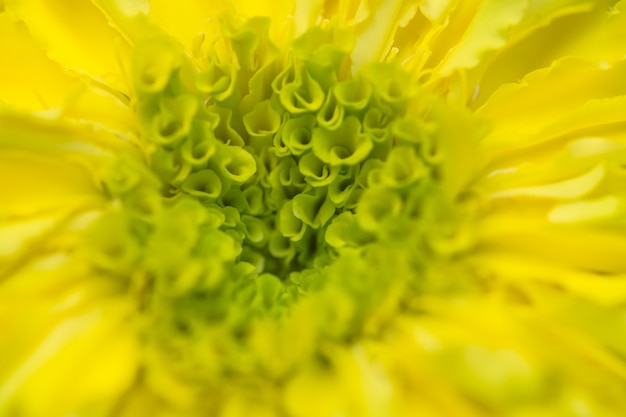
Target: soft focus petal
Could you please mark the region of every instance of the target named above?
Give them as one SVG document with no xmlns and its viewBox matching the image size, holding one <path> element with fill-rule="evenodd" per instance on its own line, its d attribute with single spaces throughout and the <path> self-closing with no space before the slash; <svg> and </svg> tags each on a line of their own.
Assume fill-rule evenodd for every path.
<svg viewBox="0 0 626 417">
<path fill-rule="evenodd" d="M 115 30 L 109 26 L 103 14 L 88 1 L 74 0 L 68 1 L 8 0 L 6 6 L 6 11 L 13 18 L 24 22 L 32 36 L 48 54 L 51 59 L 68 69 L 88 76 L 119 91 L 125 92 L 129 89 L 120 70 L 120 63 L 127 59 L 128 45 Z"/>
<path fill-rule="evenodd" d="M 52 257 L 29 266 L 0 284 L 1 320 L 0 350 L 7 361 L 0 372 L 0 411 L 10 414 L 63 416 L 70 412 L 80 411 L 89 415 L 99 415 L 106 410 L 112 411 L 120 394 L 132 383 L 137 367 L 137 351 L 133 336 L 125 320 L 129 308 L 115 298 L 116 288 L 102 279 L 83 276 L 84 270 L 77 265 L 65 264 Z M 71 390 L 59 383 L 58 374 L 76 384 Z"/>
<path fill-rule="evenodd" d="M 32 40 L 27 30 L 22 23 L 11 21 L 7 13 L 0 13 L 0 52 L 4 61 L 12 65 L 3 65 L 0 74 L 0 101 L 8 105 L 30 111 L 38 111 L 61 106 L 68 88 L 77 82 L 65 72 L 61 66 L 49 60 L 41 49 Z"/>
</svg>

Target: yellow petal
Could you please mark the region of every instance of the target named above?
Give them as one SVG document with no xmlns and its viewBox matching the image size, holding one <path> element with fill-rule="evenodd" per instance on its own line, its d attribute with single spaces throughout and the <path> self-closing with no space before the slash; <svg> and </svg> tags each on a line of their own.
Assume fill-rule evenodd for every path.
<svg viewBox="0 0 626 417">
<path fill-rule="evenodd" d="M 512 42 L 493 62 L 483 76 L 481 81 L 479 102 L 487 98 L 497 86 L 523 78 L 525 74 L 537 69 L 550 66 L 553 61 L 566 56 L 583 58 L 591 61 L 613 63 L 623 59 L 626 48 L 621 40 L 626 36 L 626 15 L 623 2 L 609 9 L 605 3 L 588 0 L 552 0 L 547 2 L 534 1 L 530 4 L 528 16 L 514 29 Z M 547 27 L 540 27 L 548 23 Z M 576 36 L 569 35 L 576 32 Z"/>
<path fill-rule="evenodd" d="M 486 0 L 481 4 L 467 29 L 435 69 L 436 74 L 444 77 L 449 75 L 455 70 L 475 67 L 484 56 L 486 52 L 502 47 L 506 42 L 507 29 L 521 21 L 528 2 L 521 0 L 511 0 L 504 2 L 500 0 Z"/>
<path fill-rule="evenodd" d="M 579 177 L 555 183 L 531 187 L 517 188 L 509 189 L 497 192 L 489 196 L 492 198 L 508 198 L 525 196 L 526 197 L 539 197 L 559 199 L 573 199 L 582 197 L 594 190 L 598 186 L 605 176 L 605 169 L 603 165 L 598 165 L 597 167 Z"/>
<path fill-rule="evenodd" d="M 506 154 L 501 158 L 497 158 L 489 169 L 488 175 L 481 180 L 481 188 L 487 193 L 498 193 L 509 190 L 525 189 L 537 187 L 552 186 L 578 178 L 582 178 L 594 169 L 601 165 L 605 166 L 605 175 L 600 184 L 589 183 L 589 190 L 596 194 L 605 194 L 622 193 L 620 184 L 622 175 L 620 166 L 626 163 L 626 134 L 616 125 L 610 124 L 605 127 L 601 126 L 594 129 L 598 136 L 588 136 L 582 130 L 579 138 L 574 132 L 569 143 L 559 140 L 555 140 L 548 145 L 541 144 Z"/>
<path fill-rule="evenodd" d="M 132 155 L 137 153 L 133 145 L 119 138 L 114 134 L 96 130 L 88 126 L 0 111 L 0 186 L 5 192 L 0 193 L 0 220 L 13 220 L 27 216 L 55 212 L 70 212 L 74 210 L 100 207 L 105 203 L 106 199 L 101 187 L 102 176 L 108 162 L 114 158 L 114 151 L 124 151 Z"/>
<path fill-rule="evenodd" d="M 56 113 L 51 113 L 51 117 L 39 117 L 12 111 L 0 108 L 0 149 L 7 149 L 34 153 L 50 157 L 59 157 L 81 159 L 85 166 L 93 167 L 101 163 L 101 158 L 114 156 L 115 153 L 126 153 L 135 157 L 140 156 L 137 147 L 126 138 L 122 138 L 117 134 L 102 130 L 89 125 L 56 117 Z M 73 114 L 70 107 L 70 114 Z"/>
<path fill-rule="evenodd" d="M 60 116 L 82 121 L 83 122 L 95 125 L 101 128 L 113 131 L 125 136 L 133 134 L 137 131 L 134 114 L 127 99 L 123 96 L 115 95 L 99 86 L 90 82 L 84 82 L 75 86 L 68 94 L 61 111 Z"/>
<path fill-rule="evenodd" d="M 296 35 L 299 35 L 303 33 L 309 28 L 315 25 L 318 18 L 321 14 L 323 7 L 324 0 L 308 0 L 304 1 L 299 1 L 295 2 L 294 18 L 296 29 Z"/>
<path fill-rule="evenodd" d="M 129 45 L 135 46 L 137 42 L 143 39 L 161 35 L 162 31 L 151 22 L 146 16 L 150 14 L 151 5 L 149 0 L 89 0 L 106 18 L 110 26 L 116 29 Z M 127 61 L 122 61 L 123 72 L 126 74 L 130 71 Z"/>
<path fill-rule="evenodd" d="M 454 0 L 423 0 L 420 5 L 420 9 L 422 13 L 429 21 L 434 22 L 439 21 L 445 14 L 449 9 L 454 2 Z"/>
<path fill-rule="evenodd" d="M 79 165 L 69 163 L 66 161 L 18 152 L 3 151 L 0 157 L 0 187 L 3 191 L 0 196 L 0 219 L 15 218 L 41 213 L 68 206 L 79 207 L 98 205 L 102 203 L 103 199 L 101 192 L 90 176 L 89 172 Z"/>
<path fill-rule="evenodd" d="M 512 208 L 507 214 L 493 214 L 479 222 L 477 226 L 477 239 L 479 247 L 492 248 L 516 252 L 528 257 L 540 259 L 548 259 L 555 263 L 573 267 L 608 273 L 626 272 L 626 259 L 620 255 L 626 250 L 626 239 L 619 230 L 594 228 L 577 225 L 551 224 L 544 218 L 526 217 L 522 215 L 524 209 L 518 210 Z"/>
<path fill-rule="evenodd" d="M 590 129 L 597 128 L 603 130 L 611 125 L 626 121 L 626 114 L 622 111 L 626 105 L 626 96 L 618 96 L 609 98 L 591 99 L 578 108 L 571 111 L 557 118 L 549 125 L 538 133 L 533 140 L 534 143 L 542 143 L 554 138 L 562 137 L 576 134 L 577 131 L 584 131 L 589 132 Z"/>
<path fill-rule="evenodd" d="M 601 197 L 603 198 L 558 205 L 556 206 L 548 213 L 548 220 L 553 223 L 580 223 L 600 222 L 603 220 L 612 219 L 618 214 L 623 215 L 625 211 L 624 208 L 624 201 L 614 196 Z"/>
<path fill-rule="evenodd" d="M 24 22 L 35 40 L 47 51 L 49 57 L 64 67 L 81 74 L 85 74 L 100 82 L 120 91 L 127 92 L 128 88 L 121 72 L 120 62 L 128 57 L 128 46 L 117 31 L 109 26 L 104 15 L 88 1 L 78 0 L 7 0 L 6 9 L 11 16 Z"/>
<path fill-rule="evenodd" d="M 26 245 L 31 240 L 39 235 L 50 231 L 58 221 L 57 216 L 52 216 L 48 215 L 19 222 L 10 222 L 7 224 L 0 223 L 0 259 L 13 254 Z"/>
<path fill-rule="evenodd" d="M 606 306 L 618 306 L 626 300 L 626 274 L 606 275 L 588 270 L 576 268 L 566 263 L 561 263 L 539 258 L 533 258 L 512 252 L 500 250 L 496 250 L 477 254 L 471 260 L 484 270 L 488 270 L 493 273 L 501 280 L 525 287 L 529 285 L 544 285 L 549 284 L 556 285 L 575 295 Z"/>
<path fill-rule="evenodd" d="M 0 369 L 0 413 L 7 409 L 20 410 L 21 415 L 32 416 L 44 415 L 63 416 L 70 412 L 102 413 L 110 409 L 117 401 L 119 396 L 131 383 L 135 375 L 137 356 L 135 342 L 125 321 L 129 311 L 127 305 L 115 298 L 116 289 L 113 282 L 83 275 L 85 269 L 53 267 L 52 271 L 32 267 L 0 286 L 1 311 L 3 319 L 0 324 L 5 329 L 0 336 L 0 350 L 8 365 Z M 59 374 L 74 383 L 69 385 L 58 384 Z"/>
<path fill-rule="evenodd" d="M 29 33 L 21 22 L 11 22 L 7 13 L 0 13 L 0 55 L 5 63 L 0 68 L 0 101 L 17 108 L 29 111 L 38 111 L 60 106 L 69 87 L 74 84 L 75 80 L 68 76 L 59 65 L 48 59 L 45 54 L 33 41 Z"/>
<path fill-rule="evenodd" d="M 557 19 L 565 16 L 585 12 L 592 10 L 595 6 L 593 0 L 530 0 L 524 16 L 518 25 L 512 31 L 512 35 L 516 37 L 520 37 L 541 27 L 546 26 Z"/>
<path fill-rule="evenodd" d="M 134 16 L 140 13 L 144 13 L 145 14 L 149 13 L 150 7 L 150 0 L 104 0 L 100 2 L 112 8 L 114 7 L 119 9 L 120 12 L 126 16 Z"/>
<path fill-rule="evenodd" d="M 408 20 L 414 15 L 417 10 L 416 1 L 395 0 L 381 1 L 371 1 L 367 10 L 366 19 L 356 27 L 356 43 L 351 55 L 353 63 L 353 71 L 355 71 L 368 62 L 374 62 L 383 60 L 391 48 L 397 29 L 404 20 Z"/>
<path fill-rule="evenodd" d="M 191 50 L 196 39 L 203 33 L 207 47 L 211 47 L 213 42 L 217 37 L 217 20 L 223 12 L 232 10 L 229 1 L 223 1 L 213 2 L 198 0 L 184 0 L 180 2 L 174 2 L 167 0 L 151 0 L 149 16 L 153 22 L 166 32 L 179 41 L 187 51 Z"/>
<path fill-rule="evenodd" d="M 329 416 L 342 413 L 346 407 L 345 389 L 334 376 L 332 371 L 325 371 L 312 366 L 310 369 L 302 369 L 295 377 L 291 379 L 285 390 L 284 399 L 286 408 L 291 416 L 298 417 Z M 324 401 L 319 401 L 312 403 L 306 399 L 311 397 L 324 398 Z"/>
<path fill-rule="evenodd" d="M 587 127 L 596 120 L 600 124 L 608 120 L 618 121 L 623 120 L 619 111 L 621 99 L 617 98 L 612 103 L 599 100 L 616 97 L 626 94 L 626 62 L 621 62 L 609 67 L 572 58 L 563 58 L 549 68 L 536 71 L 528 75 L 521 83 L 502 86 L 476 114 L 480 117 L 486 118 L 492 122 L 493 132 L 485 141 L 485 146 L 503 148 L 512 146 L 525 147 L 536 144 L 538 140 L 546 140 L 545 136 L 535 136 L 543 131 L 548 131 L 555 122 L 562 119 L 569 120 L 569 114 L 573 112 L 584 112 L 590 115 L 581 120 L 582 127 Z M 611 109 L 608 114 L 603 114 L 607 107 Z"/>
</svg>

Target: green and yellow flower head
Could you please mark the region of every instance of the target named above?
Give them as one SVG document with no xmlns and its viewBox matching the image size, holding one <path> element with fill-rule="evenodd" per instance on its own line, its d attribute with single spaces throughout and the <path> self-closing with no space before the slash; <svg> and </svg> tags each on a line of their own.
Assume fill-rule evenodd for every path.
<svg viewBox="0 0 626 417">
<path fill-rule="evenodd" d="M 626 3 L 602 0 L 180 0 L 0 0 L 0 417 L 273 417 L 552 417 L 623 416 L 626 405 Z"/>
</svg>

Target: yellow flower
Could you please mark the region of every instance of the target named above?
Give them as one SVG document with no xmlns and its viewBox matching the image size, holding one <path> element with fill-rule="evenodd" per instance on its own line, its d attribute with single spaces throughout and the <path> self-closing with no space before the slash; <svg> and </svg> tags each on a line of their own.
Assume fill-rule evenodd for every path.
<svg viewBox="0 0 626 417">
<path fill-rule="evenodd" d="M 600 0 L 379 0 L 302 1 L 30 0 L 0 0 L 0 311 L 0 416 L 206 416 L 620 416 L 626 408 L 626 315 L 626 186 L 626 3 Z"/>
</svg>

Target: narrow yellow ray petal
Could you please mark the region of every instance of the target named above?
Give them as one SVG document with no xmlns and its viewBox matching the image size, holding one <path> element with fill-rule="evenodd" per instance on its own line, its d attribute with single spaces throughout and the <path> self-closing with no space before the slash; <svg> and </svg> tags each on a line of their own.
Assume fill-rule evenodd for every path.
<svg viewBox="0 0 626 417">
<path fill-rule="evenodd" d="M 0 112 L 0 186 L 4 191 L 0 196 L 0 219 L 5 220 L 21 218 L 25 216 L 55 212 L 70 212 L 80 208 L 99 207 L 107 201 L 101 183 L 104 170 L 108 161 L 115 157 L 114 151 L 122 151 L 137 155 L 136 148 L 130 143 L 109 132 L 96 130 L 90 126 L 56 120 L 51 120 L 8 112 Z"/>
<path fill-rule="evenodd" d="M 91 409 L 112 410 L 121 395 L 133 382 L 137 367 L 137 350 L 134 338 L 111 302 L 95 301 L 90 303 L 99 307 L 86 314 L 94 320 L 86 323 L 85 327 L 72 329 L 72 334 L 53 335 L 63 339 L 55 342 L 65 343 L 57 349 L 49 345 L 39 347 L 34 355 L 29 358 L 27 365 L 31 365 L 30 361 L 40 352 L 45 361 L 26 378 L 20 386 L 16 398 L 28 414 L 35 416 L 44 413 L 61 416 L 73 411 L 82 410 L 87 412 Z M 71 391 L 54 383 L 58 380 L 58 375 L 63 375 L 77 383 Z M 71 319 L 62 321 L 59 327 L 66 325 Z M 44 343 L 48 343 L 51 339 L 47 338 Z"/>
<path fill-rule="evenodd" d="M 29 240 L 54 226 L 56 218 L 44 216 L 42 218 L 30 219 L 27 221 L 14 223 L 12 222 L 7 225 L 0 224 L 0 259 L 5 256 L 10 255 L 18 250 Z"/>
<path fill-rule="evenodd" d="M 557 118 L 548 126 L 542 130 L 533 138 L 532 142 L 537 143 L 541 143 L 551 139 L 573 134 L 577 131 L 586 130 L 596 127 L 626 122 L 626 115 L 623 110 L 626 105 L 626 95 L 616 97 L 597 99 L 591 99 L 578 108 L 571 111 Z"/>
<path fill-rule="evenodd" d="M 478 108 L 501 84 L 516 82 L 532 71 L 548 67 L 556 60 L 566 56 L 582 58 L 595 62 L 613 63 L 622 59 L 626 50 L 621 40 L 626 34 L 626 14 L 617 12 L 617 8 L 610 12 L 606 3 L 590 0 L 551 0 L 530 2 L 528 11 L 521 23 L 512 29 L 510 42 L 500 50 L 477 81 L 477 95 L 471 105 Z M 573 32 L 577 36 L 570 36 Z"/>
<path fill-rule="evenodd" d="M 423 9 L 426 3 L 422 3 L 420 8 L 404 27 L 398 28 L 394 40 L 392 48 L 397 51 L 393 59 L 401 63 L 402 67 L 408 71 L 417 74 L 423 80 L 429 76 L 432 69 L 427 70 L 425 74 L 421 72 L 425 64 L 433 53 L 431 49 L 431 43 L 439 34 L 446 27 L 447 23 L 443 17 L 436 15 L 439 13 L 446 17 L 447 7 L 440 10 Z M 432 4 L 437 5 L 444 4 L 435 0 Z M 426 14 L 431 13 L 430 17 Z"/>
<path fill-rule="evenodd" d="M 72 320 L 67 320 L 52 330 L 47 338 L 43 342 L 13 374 L 3 383 L 0 392 L 0 407 L 6 404 L 19 390 L 26 380 L 30 377 L 49 361 L 52 356 L 56 354 L 69 342 L 78 334 L 85 331 L 94 324 L 98 317 L 97 311 Z"/>
<path fill-rule="evenodd" d="M 594 193 L 604 194 L 620 193 L 620 186 L 616 186 L 615 180 L 619 182 L 622 175 L 619 167 L 626 162 L 626 135 L 621 124 L 608 124 L 610 125 L 591 128 L 588 134 L 581 130 L 580 137 L 573 133 L 568 143 L 558 137 L 547 143 L 520 149 L 515 149 L 494 159 L 491 166 L 486 170 L 487 174 L 481 180 L 480 188 L 488 193 L 553 184 L 577 178 L 601 164 L 605 164 L 606 172 L 606 177 Z"/>
<path fill-rule="evenodd" d="M 585 32 L 575 38 L 572 43 L 561 52 L 564 55 L 585 57 L 587 59 L 610 63 L 624 59 L 624 55 L 626 48 L 621 40 L 626 36 L 626 2 L 622 1 L 608 3 L 617 3 L 613 6 L 603 5 L 601 1 L 597 6 L 598 12 L 598 18 L 594 21 L 592 25 L 585 27 Z"/>
<path fill-rule="evenodd" d="M 513 146 L 522 147 L 535 144 L 534 135 L 548 129 L 555 121 L 565 117 L 568 113 L 585 110 L 597 118 L 599 123 L 607 123 L 601 119 L 616 114 L 617 122 L 621 119 L 618 111 L 620 99 L 613 103 L 607 103 L 598 100 L 626 95 L 626 61 L 608 67 L 571 58 L 563 58 L 549 68 L 536 71 L 528 75 L 521 83 L 504 85 L 477 111 L 477 116 L 489 119 L 492 123 L 493 132 L 484 142 L 485 147 L 508 147 Z M 616 105 L 607 116 L 600 115 L 603 106 L 610 107 Z"/>
<path fill-rule="evenodd" d="M 404 21 L 408 21 L 415 13 L 417 10 L 416 2 L 412 1 L 398 0 L 391 0 L 387 1 L 373 1 L 369 6 L 368 14 L 366 20 L 358 25 L 356 29 L 356 44 L 351 55 L 353 63 L 353 72 L 366 63 L 383 60 L 393 43 L 394 37 L 398 28 Z"/>
<path fill-rule="evenodd" d="M 496 198 L 529 197 L 541 197 L 559 199 L 573 199 L 582 197 L 594 190 L 600 183 L 604 177 L 606 171 L 604 165 L 599 165 L 588 172 L 578 177 L 555 183 L 530 187 L 508 189 L 491 194 L 491 198 L 498 199 Z"/>
<path fill-rule="evenodd" d="M 540 27 L 546 26 L 555 20 L 564 16 L 585 12 L 592 10 L 595 5 L 593 0 L 530 0 L 524 16 L 518 25 L 513 29 L 511 34 L 516 37 L 521 37 L 528 33 L 533 31 Z"/>
<path fill-rule="evenodd" d="M 101 280 L 87 283 L 83 277 L 89 273 L 89 264 L 78 262 L 66 253 L 50 252 L 31 259 L 18 271 L 12 277 L 4 277 L 0 286 L 1 309 L 3 313 L 12 308 L 19 307 L 25 298 L 29 298 L 42 311 L 62 310 L 74 306 L 76 301 L 85 297 L 78 297 L 74 294 L 83 292 L 91 297 L 111 293 L 112 287 Z M 0 325 L 5 326 L 14 318 L 8 314 L 1 314 L 3 319 Z M 41 315 L 49 320 L 56 320 L 53 315 Z M 38 318 L 34 310 L 33 314 L 27 317 Z M 82 282 L 85 286 L 77 285 Z"/>
<path fill-rule="evenodd" d="M 336 17 L 341 22 L 347 25 L 355 25 L 361 22 L 367 18 L 370 12 L 368 9 L 368 4 L 362 0 L 340 0 L 336 1 L 332 0 L 325 0 L 322 13 L 322 18 L 329 20 Z"/>
<path fill-rule="evenodd" d="M 0 149 L 17 150 L 52 157 L 75 158 L 81 159 L 87 165 L 95 166 L 101 163 L 100 157 L 112 156 L 116 153 L 124 152 L 135 157 L 140 155 L 138 148 L 127 138 L 121 137 L 117 134 L 86 124 L 56 117 L 44 118 L 11 111 L 0 108 Z M 68 110 L 70 115 L 80 113 L 74 113 L 71 105 Z"/>
<path fill-rule="evenodd" d="M 91 177 L 88 171 L 79 165 L 73 164 L 58 159 L 32 155 L 20 152 L 3 151 L 0 157 L 0 189 L 4 190 L 0 197 L 0 219 L 16 218 L 45 212 L 66 206 L 90 206 L 102 204 L 104 197 Z"/>
<path fill-rule="evenodd" d="M 84 276 L 85 268 L 65 268 L 61 266 L 48 271 L 29 269 L 22 271 L 19 277 L 2 283 L 0 287 L 1 313 L 0 328 L 11 329 L 10 338 L 4 330 L 0 338 L 0 350 L 9 365 L 0 369 L 0 410 L 19 409 L 26 415 L 37 415 L 64 416 L 69 412 L 88 411 L 90 407 L 109 409 L 117 401 L 118 397 L 131 383 L 135 373 L 137 356 L 134 339 L 125 323 L 128 312 L 128 306 L 116 298 L 116 285 L 93 276 Z M 79 384 L 70 390 L 56 383 L 60 374 Z M 43 277 L 47 278 L 46 282 L 33 285 L 34 281 L 40 281 Z"/>
<path fill-rule="evenodd" d="M 453 0 L 451 4 L 442 11 L 437 23 L 441 22 L 437 32 L 428 46 L 431 51 L 428 61 L 425 63 L 425 67 L 430 70 L 438 66 L 457 44 L 472 24 L 474 18 L 480 5 L 480 1 L 476 0 L 463 1 Z"/>
<path fill-rule="evenodd" d="M 455 1 L 453 0 L 423 0 L 419 6 L 422 13 L 426 18 L 432 22 L 435 22 L 442 19 L 445 15 L 445 13 Z"/>
<path fill-rule="evenodd" d="M 579 268 L 606 273 L 626 272 L 626 259 L 620 255 L 626 250 L 626 239 L 619 230 L 585 227 L 581 225 L 553 224 L 548 222 L 546 218 L 528 218 L 521 216 L 516 209 L 512 208 L 508 214 L 493 214 L 481 220 L 477 226 L 477 240 L 479 247 L 512 251 L 524 256 L 533 257 Z"/>
<path fill-rule="evenodd" d="M 563 320 L 557 320 L 546 317 L 539 317 L 535 320 L 538 330 L 537 334 L 541 337 L 545 337 L 557 346 L 567 346 L 570 353 L 560 358 L 563 373 L 585 389 L 589 396 L 597 397 L 596 401 L 603 400 L 604 395 L 594 388 L 599 381 L 603 383 L 610 379 L 615 384 L 623 384 L 626 379 L 626 368 L 623 361 L 618 357 L 601 342 L 590 336 L 588 331 L 565 324 Z M 624 401 L 623 394 L 613 395 L 613 401 Z M 590 379 L 595 380 L 590 386 L 586 386 Z"/>
<path fill-rule="evenodd" d="M 132 44 L 136 39 L 137 34 L 137 23 L 133 18 L 142 15 L 147 15 L 150 11 L 150 0 L 89 0 L 107 16 L 111 25 L 119 30 L 127 39 Z"/>
<path fill-rule="evenodd" d="M 2 259 L 15 254 L 31 245 L 35 239 L 41 237 L 41 235 L 46 236 L 50 233 L 62 222 L 67 218 L 68 214 L 64 211 L 51 213 L 24 220 L 7 222 L 0 223 L 0 264 L 2 263 Z"/>
<path fill-rule="evenodd" d="M 120 62 L 128 57 L 128 46 L 117 31 L 109 26 L 104 15 L 88 1 L 78 0 L 7 0 L 6 9 L 11 16 L 24 22 L 35 40 L 47 51 L 49 57 L 67 69 L 90 76 L 96 80 L 122 92 L 127 92 L 128 88 L 121 74 Z"/>
<path fill-rule="evenodd" d="M 140 13 L 144 13 L 145 14 L 149 13 L 150 7 L 150 0 L 101 0 L 100 2 L 112 8 L 117 8 L 123 15 L 128 16 L 134 16 Z"/>
<path fill-rule="evenodd" d="M 521 255 L 514 252 L 495 249 L 497 250 L 480 252 L 472 256 L 471 261 L 484 270 L 488 270 L 496 276 L 498 280 L 514 284 L 520 284 L 523 288 L 532 285 L 556 285 L 579 297 L 587 299 L 604 306 L 618 306 L 626 300 L 626 274 L 606 275 L 592 271 L 573 267 L 565 263 L 561 263 Z"/>
<path fill-rule="evenodd" d="M 618 215 L 622 215 L 626 212 L 624 200 L 614 196 L 608 196 L 597 199 L 557 205 L 548 214 L 548 220 L 553 223 L 579 223 L 577 224 L 596 222 L 613 219 Z"/>
<path fill-rule="evenodd" d="M 39 262 L 51 262 L 63 260 L 66 253 L 74 251 L 84 243 L 84 232 L 103 212 L 99 210 L 93 210 L 88 206 L 71 206 L 56 207 L 42 214 L 33 215 L 23 219 L 13 219 L 0 222 L 0 281 L 8 279 L 23 268 L 28 269 L 31 264 Z"/>
<path fill-rule="evenodd" d="M 527 5 L 527 1 L 517 0 L 512 0 L 504 2 L 500 0 L 487 0 L 482 2 L 475 15 L 470 26 L 443 60 L 439 63 L 435 69 L 436 74 L 444 77 L 449 75 L 455 70 L 475 67 L 484 56 L 486 52 L 497 49 L 506 43 L 506 34 L 509 28 L 519 22 L 522 18 Z"/>
<path fill-rule="evenodd" d="M 296 36 L 297 36 L 303 33 L 309 28 L 315 25 L 322 12 L 324 0 L 308 0 L 304 1 L 299 1 L 295 2 L 295 9 L 293 13 L 293 17 L 295 22 Z"/>
<path fill-rule="evenodd" d="M 126 136 L 137 131 L 134 113 L 129 103 L 94 84 L 87 82 L 83 82 L 75 87 L 70 91 L 59 116 L 78 120 L 82 122 L 95 125 L 100 128 L 110 130 Z"/>
<path fill-rule="evenodd" d="M 566 147 L 567 151 L 575 158 L 591 158 L 595 157 L 604 158 L 609 158 L 612 154 L 621 155 L 626 149 L 626 132 L 620 129 L 620 125 L 616 125 L 615 132 L 604 131 L 601 137 L 585 136 L 579 139 L 572 140 Z"/>
<path fill-rule="evenodd" d="M 119 138 L 118 134 L 96 129 L 92 126 L 59 120 L 51 120 L 15 113 L 0 111 L 0 186 L 4 191 L 0 196 L 0 236 L 5 239 L 0 256 L 0 275 L 3 280 L 22 267 L 33 257 L 48 253 L 61 253 L 75 249 L 80 242 L 79 234 L 94 218 L 89 216 L 109 206 L 110 199 L 103 189 L 103 181 L 118 150 L 138 157 L 137 149 L 129 142 Z"/>
<path fill-rule="evenodd" d="M 477 106 L 490 96 L 497 87 L 505 83 L 515 82 L 534 70 L 550 66 L 553 60 L 566 55 L 558 52 L 564 42 L 572 42 L 577 36 L 562 36 L 574 31 L 578 32 L 581 27 L 586 27 L 596 21 L 596 14 L 585 13 L 598 6 L 594 0 L 558 0 L 538 1 L 534 0 L 529 2 L 528 9 L 521 21 L 511 29 L 509 42 L 502 48 L 498 52 L 492 61 L 488 62 L 484 72 L 478 81 L 478 93 L 474 99 L 472 105 Z M 551 42 L 544 41 L 549 38 Z"/>
</svg>

